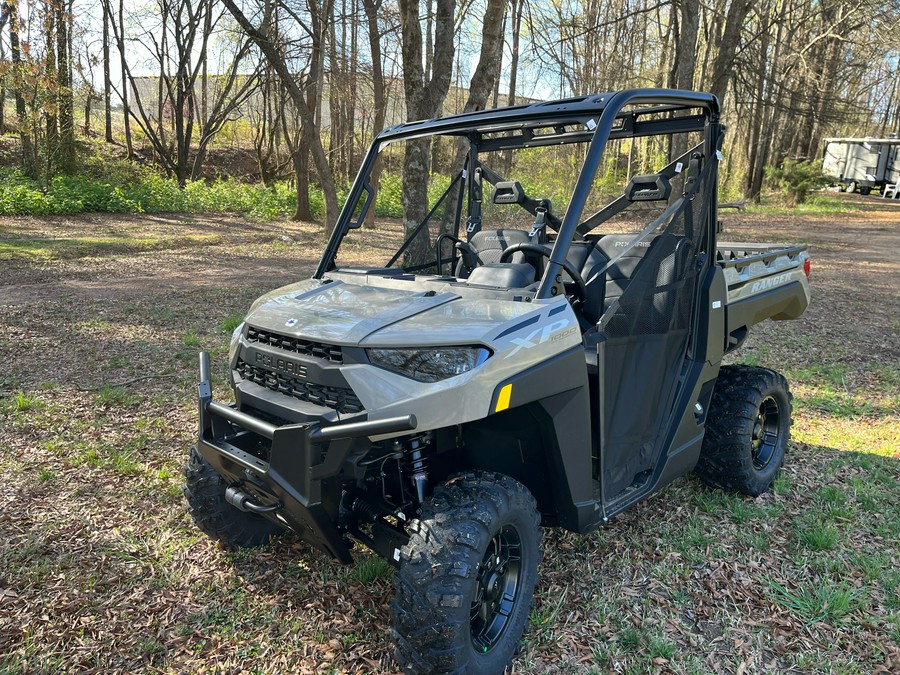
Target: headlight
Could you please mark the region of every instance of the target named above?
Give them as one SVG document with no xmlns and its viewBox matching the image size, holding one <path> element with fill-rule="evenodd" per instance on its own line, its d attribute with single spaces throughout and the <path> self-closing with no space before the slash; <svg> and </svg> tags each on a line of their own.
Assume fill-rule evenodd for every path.
<svg viewBox="0 0 900 675">
<path fill-rule="evenodd" d="M 403 375 L 421 382 L 435 382 L 468 372 L 485 361 L 492 354 L 487 348 L 476 346 L 448 347 L 424 349 L 407 349 L 375 348 L 367 350 L 369 359 L 372 364 Z"/>
<path fill-rule="evenodd" d="M 228 360 L 229 366 L 233 366 L 241 335 L 244 329 L 245 323 L 241 322 L 236 328 L 231 336 L 228 355 Z"/>
</svg>

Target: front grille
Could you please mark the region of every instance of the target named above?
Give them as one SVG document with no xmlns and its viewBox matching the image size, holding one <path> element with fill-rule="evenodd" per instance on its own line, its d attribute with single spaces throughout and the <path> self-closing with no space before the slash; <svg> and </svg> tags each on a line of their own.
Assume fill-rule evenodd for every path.
<svg viewBox="0 0 900 675">
<path fill-rule="evenodd" d="M 342 364 L 343 362 L 341 346 L 327 344 L 283 335 L 249 326 L 247 340 L 274 347 L 295 353 L 327 360 L 333 363 Z"/>
<path fill-rule="evenodd" d="M 288 375 L 267 370 L 250 364 L 239 358 L 236 369 L 242 378 L 270 389 L 312 404 L 333 409 L 342 414 L 350 414 L 362 412 L 364 408 L 361 402 L 351 389 L 325 386 L 308 382 Z"/>
</svg>

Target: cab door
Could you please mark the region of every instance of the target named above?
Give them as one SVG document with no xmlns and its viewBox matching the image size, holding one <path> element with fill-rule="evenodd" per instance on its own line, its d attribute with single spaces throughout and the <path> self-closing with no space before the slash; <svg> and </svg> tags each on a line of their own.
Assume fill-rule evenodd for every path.
<svg viewBox="0 0 900 675">
<path fill-rule="evenodd" d="M 618 299 L 606 308 L 598 324 L 597 415 L 598 422 L 599 478 L 603 504 L 612 505 L 641 490 L 663 466 L 663 455 L 669 430 L 682 416 L 683 411 L 673 411 L 673 405 L 687 369 L 691 337 L 696 329 L 697 314 L 698 276 L 709 256 L 705 251 L 710 213 L 715 197 L 708 192 L 715 189 L 716 156 L 708 160 L 698 152 L 694 155 L 681 193 L 657 219 L 659 226 L 653 233 L 642 232 L 638 237 L 650 242 L 645 253 L 631 272 Z"/>
</svg>

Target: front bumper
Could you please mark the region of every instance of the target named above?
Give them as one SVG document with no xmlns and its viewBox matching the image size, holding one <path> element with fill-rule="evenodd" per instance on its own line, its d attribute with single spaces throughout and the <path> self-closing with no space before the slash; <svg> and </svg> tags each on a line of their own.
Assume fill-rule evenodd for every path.
<svg viewBox="0 0 900 675">
<path fill-rule="evenodd" d="M 251 496 L 254 505 L 268 510 L 265 515 L 294 531 L 306 541 L 345 563 L 352 562 L 348 544 L 322 502 L 322 481 L 337 475 L 354 446 L 354 440 L 365 437 L 409 431 L 417 427 L 415 415 L 324 426 L 317 422 L 277 426 L 213 400 L 209 380 L 209 358 L 207 352 L 200 352 L 200 383 L 198 387 L 199 419 L 198 451 L 232 487 L 236 486 Z M 250 451 L 261 447 L 267 450 L 265 459 Z"/>
</svg>

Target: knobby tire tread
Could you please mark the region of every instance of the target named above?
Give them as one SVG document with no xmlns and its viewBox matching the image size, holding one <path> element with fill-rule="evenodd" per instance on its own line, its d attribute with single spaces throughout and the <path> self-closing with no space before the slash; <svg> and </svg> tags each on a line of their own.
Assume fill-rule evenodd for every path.
<svg viewBox="0 0 900 675">
<path fill-rule="evenodd" d="M 721 368 L 709 409 L 700 457 L 694 472 L 707 484 L 724 490 L 757 496 L 769 490 L 783 463 L 790 433 L 792 396 L 785 378 L 773 370 L 753 366 L 732 365 Z M 767 396 L 772 396 L 780 406 L 781 424 L 776 452 L 771 464 L 761 471 L 753 465 L 750 441 L 759 406 Z"/>
<path fill-rule="evenodd" d="M 531 606 L 539 559 L 540 521 L 534 498 L 524 486 L 505 475 L 486 472 L 468 472 L 455 477 L 437 488 L 423 506 L 418 519 L 411 522 L 409 543 L 401 551 L 401 565 L 395 579 L 395 598 L 391 605 L 392 629 L 396 659 L 405 672 L 418 675 L 428 673 L 457 674 L 481 672 L 485 664 L 470 663 L 470 591 L 484 552 L 493 535 L 512 517 L 522 518 L 524 527 L 532 529 L 532 535 L 521 533 L 522 537 L 534 536 L 533 551 L 527 551 L 523 540 L 523 563 L 525 579 L 514 613 L 522 620 L 508 627 L 501 639 L 505 644 L 495 647 L 490 651 L 509 654 L 495 672 L 501 672 L 510 661 L 524 629 Z"/>
</svg>

